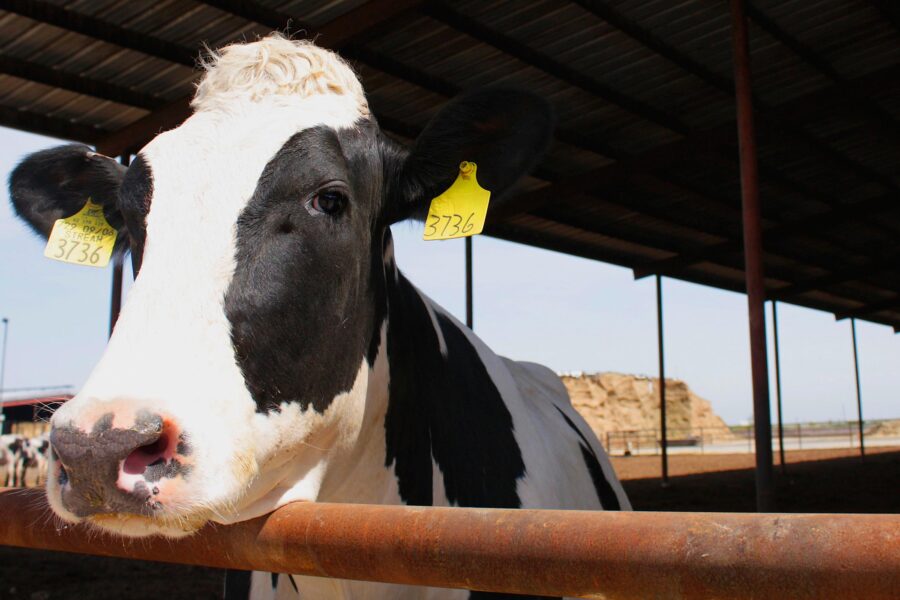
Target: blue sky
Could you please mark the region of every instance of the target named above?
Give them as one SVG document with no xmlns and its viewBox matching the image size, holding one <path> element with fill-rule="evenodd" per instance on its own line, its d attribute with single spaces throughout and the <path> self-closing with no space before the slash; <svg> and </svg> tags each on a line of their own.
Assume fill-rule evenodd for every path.
<svg viewBox="0 0 900 600">
<path fill-rule="evenodd" d="M 654 279 L 635 281 L 627 269 L 483 237 L 475 237 L 475 330 L 496 352 L 510 357 L 543 363 L 558 371 L 612 371 L 657 375 L 657 359 Z M 79 267 L 43 258 L 43 242 L 12 216 L 4 179 L 18 161 L 28 153 L 61 143 L 57 140 L 0 128 L 0 168 L 4 181 L 0 202 L 0 315 L 10 319 L 5 387 L 69 384 L 80 386 L 103 351 L 107 333 L 111 270 Z M 664 282 L 667 376 L 684 379 L 730 423 L 746 421 L 752 414 L 745 296 L 665 278 Z M 789 422 L 855 418 L 856 406 L 849 321 L 835 322 L 833 315 L 782 304 L 779 311 L 785 420 Z M 464 318 L 464 250 L 462 241 L 422 242 L 420 224 L 406 223 L 394 227 L 398 265 L 414 283 L 458 317 Z M 858 322 L 865 418 L 900 418 L 900 338 L 888 327 Z"/>
</svg>

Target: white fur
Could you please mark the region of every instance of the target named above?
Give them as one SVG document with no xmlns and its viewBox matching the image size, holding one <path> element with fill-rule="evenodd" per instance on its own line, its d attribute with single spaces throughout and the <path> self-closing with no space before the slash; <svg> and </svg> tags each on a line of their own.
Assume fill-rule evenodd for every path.
<svg viewBox="0 0 900 600">
<path fill-rule="evenodd" d="M 229 110 L 236 102 L 247 99 L 254 101 L 280 96 L 292 99 L 334 95 L 351 97 L 356 104 L 355 111 L 362 115 L 369 115 L 369 110 L 361 84 L 352 69 L 336 54 L 319 47 L 307 40 L 290 40 L 276 33 L 254 43 L 229 45 L 217 52 L 211 52 L 202 65 L 207 72 L 198 85 L 192 105 L 196 110 Z"/>
</svg>

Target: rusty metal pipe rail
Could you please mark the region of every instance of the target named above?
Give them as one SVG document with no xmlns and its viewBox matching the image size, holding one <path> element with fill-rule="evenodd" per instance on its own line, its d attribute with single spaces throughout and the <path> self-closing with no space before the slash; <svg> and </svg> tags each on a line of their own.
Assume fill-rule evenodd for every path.
<svg viewBox="0 0 900 600">
<path fill-rule="evenodd" d="M 231 526 L 210 526 L 195 535 L 176 541 L 161 539 L 125 540 L 70 526 L 62 528 L 49 517 L 40 491 L 0 491 L 0 544 L 81 553 L 232 568 L 502 592 L 564 595 L 613 600 L 645 598 L 814 598 L 900 598 L 900 515 L 801 515 L 697 513 L 596 513 L 577 511 L 471 509 L 297 503 L 282 508 L 265 517 Z"/>
</svg>

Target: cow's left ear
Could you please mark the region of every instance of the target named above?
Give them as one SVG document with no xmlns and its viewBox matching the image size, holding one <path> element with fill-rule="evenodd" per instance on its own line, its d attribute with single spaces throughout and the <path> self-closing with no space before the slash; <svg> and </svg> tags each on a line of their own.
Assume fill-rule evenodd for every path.
<svg viewBox="0 0 900 600">
<path fill-rule="evenodd" d="M 546 150 L 552 138 L 555 121 L 552 109 L 544 99 L 530 92 L 500 88 L 485 88 L 463 94 L 450 102 L 430 121 L 406 156 L 395 154 L 385 157 L 387 222 L 391 223 L 408 218 L 424 219 L 432 199 L 448 189 L 458 176 L 460 162 L 467 161 L 477 163 L 477 177 L 481 187 L 491 191 L 491 205 L 521 177 L 531 170 Z"/>
<path fill-rule="evenodd" d="M 56 220 L 68 217 L 81 210 L 89 198 L 96 204 L 101 204 L 110 224 L 122 233 L 124 228 L 117 204 L 118 190 L 127 169 L 112 158 L 93 152 L 88 146 L 73 144 L 36 152 L 28 156 L 14 169 L 9 178 L 10 197 L 17 215 L 25 221 L 40 235 L 48 238 Z"/>
</svg>

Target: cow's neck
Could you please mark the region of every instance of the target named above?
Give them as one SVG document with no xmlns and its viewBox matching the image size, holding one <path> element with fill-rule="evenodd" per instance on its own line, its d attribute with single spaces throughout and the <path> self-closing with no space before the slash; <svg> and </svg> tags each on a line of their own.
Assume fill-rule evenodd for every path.
<svg viewBox="0 0 900 600">
<path fill-rule="evenodd" d="M 363 428 L 352 451 L 330 467 L 319 498 L 324 501 L 511 507 L 520 507 L 517 483 L 524 473 L 524 464 L 513 430 L 512 416 L 491 372 L 503 361 L 488 351 L 459 323 L 417 290 L 395 267 L 389 238 L 384 257 L 384 290 L 375 300 L 383 309 L 378 344 L 372 346 Z"/>
<path fill-rule="evenodd" d="M 502 370 L 501 359 L 492 353 L 466 328 L 415 288 L 395 267 L 389 253 L 386 259 L 387 332 L 386 336 L 390 386 L 384 422 L 385 464 L 395 477 L 399 496 L 405 504 L 520 507 L 516 481 L 524 474 L 524 465 L 513 430 L 512 415 L 494 379 Z"/>
</svg>

